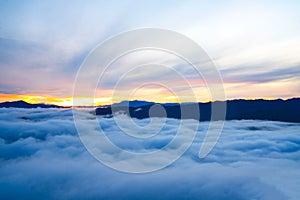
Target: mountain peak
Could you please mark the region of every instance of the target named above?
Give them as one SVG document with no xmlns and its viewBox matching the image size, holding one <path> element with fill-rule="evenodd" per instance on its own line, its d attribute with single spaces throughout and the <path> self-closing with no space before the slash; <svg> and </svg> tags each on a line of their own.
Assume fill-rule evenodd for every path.
<svg viewBox="0 0 300 200">
<path fill-rule="evenodd" d="M 60 106 L 54 105 L 48 104 L 50 105 L 41 103 L 39 104 L 32 104 L 22 100 L 20 100 L 16 101 L 6 102 L 0 103 L 0 108 L 3 107 L 7 108 L 11 107 L 18 108 L 39 108 L 37 107 L 44 108 L 60 108 Z"/>
<path fill-rule="evenodd" d="M 133 100 L 131 101 L 125 100 L 123 101 L 122 101 L 119 103 L 112 104 L 113 107 L 128 107 L 126 106 L 133 107 L 139 107 L 148 105 L 152 105 L 156 103 L 152 102 L 150 102 L 142 100 Z"/>
</svg>

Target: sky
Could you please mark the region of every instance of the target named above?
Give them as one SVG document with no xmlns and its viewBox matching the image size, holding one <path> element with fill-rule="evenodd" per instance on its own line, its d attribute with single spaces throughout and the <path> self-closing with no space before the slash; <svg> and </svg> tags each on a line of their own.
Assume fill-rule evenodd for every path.
<svg viewBox="0 0 300 200">
<path fill-rule="evenodd" d="M 11 101 L 20 99 L 33 103 L 42 102 L 68 106 L 72 104 L 73 86 L 77 72 L 86 57 L 96 46 L 109 38 L 124 32 L 140 28 L 157 28 L 175 31 L 186 36 L 196 42 L 204 49 L 219 71 L 222 78 L 226 99 L 254 99 L 259 98 L 272 99 L 281 98 L 285 99 L 300 96 L 300 25 L 300 2 L 295 0 L 283 1 L 216 1 L 81 1 L 16 1 L 0 1 L 0 101 Z M 134 82 L 126 81 L 119 90 L 115 101 L 125 100 L 121 93 L 131 93 L 130 99 L 137 99 L 162 102 L 178 102 L 177 96 L 183 96 L 183 101 L 192 101 L 187 92 L 191 87 L 196 94 L 196 101 L 208 101 L 212 98 L 201 78 L 193 77 L 193 73 L 178 59 L 163 52 L 148 51 L 134 53 L 115 62 L 107 73 L 105 86 L 96 88 L 96 104 L 107 104 L 113 102 L 114 84 L 110 82 L 110 78 L 114 79 L 122 76 L 126 72 L 127 66 L 150 61 L 163 63 L 170 68 L 157 68 L 131 74 L 138 77 Z M 140 86 L 146 81 L 158 82 L 167 78 L 169 84 L 176 89 L 176 95 L 172 94 L 168 88 L 155 85 Z M 176 76 L 167 76 L 171 69 L 176 69 L 190 81 L 191 85 L 183 86 Z M 85 106 L 85 100 L 92 97 L 78 96 L 79 102 Z"/>
</svg>

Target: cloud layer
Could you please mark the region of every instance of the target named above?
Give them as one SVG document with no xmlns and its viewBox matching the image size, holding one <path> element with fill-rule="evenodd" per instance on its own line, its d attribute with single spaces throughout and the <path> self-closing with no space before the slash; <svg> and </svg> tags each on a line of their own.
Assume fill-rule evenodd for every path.
<svg viewBox="0 0 300 200">
<path fill-rule="evenodd" d="M 116 171 L 109 168 L 96 161 L 87 151 L 81 142 L 76 131 L 71 110 L 53 109 L 23 109 L 1 108 L 0 113 L 0 194 L 4 199 L 15 198 L 73 199 L 98 198 L 114 199 L 118 198 L 133 199 L 164 199 L 169 198 L 192 199 L 298 199 L 300 195 L 298 188 L 300 181 L 299 159 L 300 155 L 300 124 L 266 121 L 253 121 L 249 120 L 233 121 L 227 121 L 218 143 L 210 154 L 202 160 L 197 157 L 208 123 L 204 122 L 200 124 L 196 137 L 191 147 L 181 158 L 171 165 L 159 171 L 145 174 L 129 174 Z M 124 134 L 118 127 L 113 118 L 99 118 L 100 124 L 111 141 L 123 149 L 134 152 L 152 151 L 160 149 L 169 143 L 176 133 L 179 121 L 175 119 L 167 119 L 161 133 L 151 138 L 138 140 Z M 79 112 L 87 124 L 86 131 L 91 132 L 96 129 L 89 123 L 95 116 L 84 110 Z M 150 120 L 134 120 L 139 126 L 147 126 Z M 194 121 L 190 120 L 186 126 L 193 126 Z M 123 117 L 121 121 L 130 120 Z M 147 165 L 146 159 L 142 164 Z"/>
</svg>

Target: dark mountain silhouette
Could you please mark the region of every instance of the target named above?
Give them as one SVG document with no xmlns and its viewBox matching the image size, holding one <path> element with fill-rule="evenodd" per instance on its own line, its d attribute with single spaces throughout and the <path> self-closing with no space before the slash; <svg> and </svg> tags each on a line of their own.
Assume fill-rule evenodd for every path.
<svg viewBox="0 0 300 200">
<path fill-rule="evenodd" d="M 275 100 L 265 100 L 261 99 L 257 100 L 232 100 L 226 101 L 227 110 L 225 120 L 239 120 L 243 119 L 264 120 L 268 120 L 290 122 L 300 122 L 300 98 L 292 98 L 294 99 L 282 100 L 281 99 Z M 129 106 L 125 106 L 123 103 L 119 104 L 110 106 L 106 106 L 100 107 L 96 109 L 96 115 L 102 115 L 107 117 L 111 117 L 115 114 L 122 113 L 135 118 L 141 119 L 148 118 L 150 109 L 155 103 L 151 102 L 146 103 L 143 100 L 140 105 L 137 100 L 133 102 L 129 102 Z M 202 121 L 207 121 L 211 120 L 211 108 L 213 104 L 216 105 L 223 102 L 211 102 L 207 103 L 199 103 L 176 104 L 160 104 L 165 110 L 168 118 L 174 118 L 178 119 L 185 118 L 189 118 L 188 116 L 181 116 L 181 107 L 184 107 L 185 110 L 191 110 L 195 108 L 195 104 L 199 107 L 200 112 L 200 116 L 194 116 L 189 117 L 195 119 Z M 161 113 L 153 114 L 153 112 L 151 116 L 160 117 Z M 219 118 L 214 118 L 217 120 Z"/>
<path fill-rule="evenodd" d="M 134 101 L 123 101 L 119 103 L 115 103 L 114 106 L 117 107 L 125 107 L 127 106 L 135 108 L 144 106 L 156 104 L 154 102 L 142 101 L 136 100 L 132 100 Z"/>
<path fill-rule="evenodd" d="M 48 104 L 41 104 L 43 103 L 37 104 L 31 104 L 21 100 L 20 101 L 6 102 L 0 103 L 0 108 L 2 107 L 3 109 L 3 107 L 7 108 L 11 107 L 18 108 L 39 108 L 37 107 L 44 108 L 61 108 L 60 106 Z"/>
</svg>

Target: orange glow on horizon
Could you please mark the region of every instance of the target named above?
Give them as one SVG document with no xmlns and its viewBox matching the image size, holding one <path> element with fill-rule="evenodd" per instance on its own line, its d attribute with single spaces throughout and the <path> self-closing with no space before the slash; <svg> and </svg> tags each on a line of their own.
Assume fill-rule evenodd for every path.
<svg viewBox="0 0 300 200">
<path fill-rule="evenodd" d="M 161 103 L 180 103 L 177 97 L 175 96 L 165 95 L 161 94 L 150 99 L 145 96 L 141 96 L 139 99 L 136 95 L 130 97 L 129 99 L 125 99 L 121 97 L 114 97 L 113 99 L 110 97 L 95 98 L 91 97 L 75 97 L 73 100 L 73 97 L 54 97 L 38 95 L 30 94 L 26 95 L 14 94 L 0 94 L 0 102 L 15 101 L 22 100 L 26 102 L 34 104 L 37 103 L 42 103 L 68 107 L 73 106 L 98 106 L 109 105 L 113 103 L 117 103 L 122 101 L 125 100 L 144 100 L 156 102 Z M 185 101 L 182 102 L 188 102 L 188 97 L 186 98 L 181 98 Z"/>
<path fill-rule="evenodd" d="M 38 95 L 30 94 L 26 95 L 12 94 L 0 94 L 0 102 L 13 101 L 23 100 L 23 101 L 34 104 L 39 103 L 51 104 L 55 105 L 68 107 L 73 106 L 73 97 L 54 97 Z M 107 105 L 111 104 L 111 98 L 107 97 L 103 98 L 99 98 L 81 97 L 76 97 L 76 100 L 74 100 L 75 104 L 74 106 L 92 106 Z M 93 102 L 92 104 L 89 102 Z"/>
<path fill-rule="evenodd" d="M 96 91 L 96 97 L 84 96 L 76 97 L 68 96 L 58 97 L 40 94 L 0 94 L 0 102 L 24 100 L 29 103 L 40 103 L 51 104 L 68 107 L 71 106 L 98 106 L 109 105 L 113 103 L 118 103 L 124 100 L 143 100 L 161 103 L 172 103 L 195 102 L 193 101 L 202 102 L 207 102 L 212 101 L 208 90 L 203 87 L 195 86 L 192 88 L 196 96 L 191 96 L 191 94 L 185 90 L 180 90 L 180 97 L 167 90 L 162 88 L 156 88 L 146 87 L 134 90 L 125 90 L 120 91 L 115 95 L 113 90 L 101 91 Z M 299 80 L 281 80 L 281 81 L 258 83 L 224 83 L 224 87 L 226 98 L 226 100 L 241 99 L 249 100 L 260 99 L 270 100 L 279 99 L 288 99 L 300 96 L 299 89 L 294 83 L 300 83 Z"/>
<path fill-rule="evenodd" d="M 52 104 L 62 106 L 72 106 L 72 97 L 54 97 L 46 96 L 31 94 L 24 95 L 14 94 L 0 94 L 0 100 L 1 102 L 10 101 L 15 101 L 22 100 L 29 103 L 36 104 L 34 103 L 39 103 Z"/>
<path fill-rule="evenodd" d="M 0 102 L 13 101 L 15 101 L 22 100 L 32 104 L 39 103 L 51 104 L 61 106 L 68 107 L 73 107 L 73 98 L 71 97 L 53 97 L 37 95 L 29 95 L 7 94 L 0 94 Z M 125 99 L 121 99 L 116 98 L 112 103 L 112 99 L 110 97 L 104 98 L 98 98 L 80 97 L 76 97 L 76 99 L 74 102 L 76 102 L 75 106 L 98 106 L 109 105 L 113 103 L 118 103 Z M 178 98 L 171 96 L 169 96 L 159 100 L 156 98 L 157 99 L 148 100 L 149 101 L 153 101 L 159 103 L 179 103 Z M 251 98 L 245 97 L 247 98 L 235 98 L 238 99 L 252 100 L 259 99 L 272 100 L 279 99 L 277 98 Z M 146 100 L 148 99 L 144 99 L 136 98 L 133 97 L 128 100 Z M 200 102 L 209 102 L 209 100 L 205 101 L 197 101 Z M 187 98 L 187 101 L 183 101 L 185 102 L 189 102 Z M 226 99 L 228 100 L 232 100 L 231 97 L 230 99 Z M 93 103 L 91 105 L 91 102 L 95 102 Z M 289 99 L 287 98 L 282 98 L 285 99 Z"/>
</svg>

